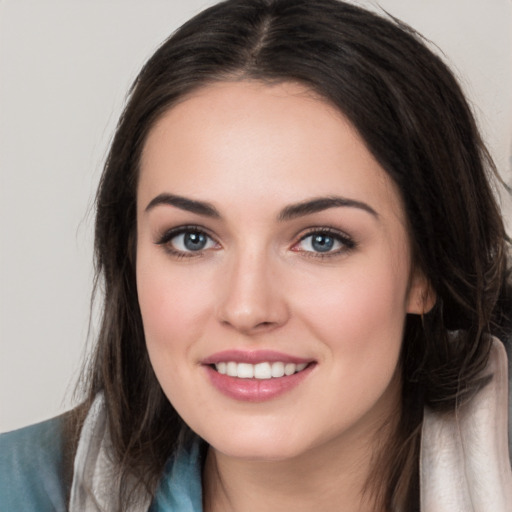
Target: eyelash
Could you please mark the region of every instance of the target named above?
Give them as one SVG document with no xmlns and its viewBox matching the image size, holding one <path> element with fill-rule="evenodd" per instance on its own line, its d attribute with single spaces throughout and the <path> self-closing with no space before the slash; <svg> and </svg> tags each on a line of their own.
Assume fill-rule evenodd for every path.
<svg viewBox="0 0 512 512">
<path fill-rule="evenodd" d="M 204 255 L 204 249 L 196 251 L 184 251 L 174 248 L 170 242 L 175 238 L 183 234 L 192 233 L 199 235 L 203 235 L 213 242 L 217 243 L 217 241 L 206 231 L 198 226 L 188 225 L 170 229 L 163 233 L 158 239 L 156 243 L 158 245 L 164 246 L 165 250 L 172 256 L 178 259 L 186 258 L 199 257 Z"/>
<path fill-rule="evenodd" d="M 302 253 L 307 257 L 318 258 L 322 259 L 340 256 L 341 254 L 345 254 L 355 249 L 357 246 L 356 242 L 348 235 L 335 229 L 322 227 L 323 228 L 310 228 L 307 233 L 302 236 L 299 241 L 295 243 L 293 247 L 297 246 L 304 241 L 313 236 L 324 236 L 332 238 L 336 242 L 342 245 L 339 249 L 322 253 L 318 251 L 308 251 L 297 249 L 291 249 Z"/>
<path fill-rule="evenodd" d="M 348 253 L 357 247 L 356 242 L 349 236 L 335 229 L 323 227 L 321 228 L 311 228 L 296 242 L 291 246 L 293 251 L 302 253 L 306 257 L 318 258 L 323 259 L 337 256 Z M 193 233 L 200 236 L 203 235 L 211 242 L 218 243 L 208 232 L 199 226 L 189 225 L 171 229 L 163 233 L 158 239 L 156 244 L 163 246 L 170 255 L 178 259 L 198 257 L 203 256 L 205 251 L 212 248 L 185 251 L 174 248 L 170 242 L 175 238 L 181 235 Z M 314 235 L 327 237 L 331 238 L 343 246 L 333 251 L 329 250 L 324 252 L 294 249 L 300 244 Z"/>
</svg>

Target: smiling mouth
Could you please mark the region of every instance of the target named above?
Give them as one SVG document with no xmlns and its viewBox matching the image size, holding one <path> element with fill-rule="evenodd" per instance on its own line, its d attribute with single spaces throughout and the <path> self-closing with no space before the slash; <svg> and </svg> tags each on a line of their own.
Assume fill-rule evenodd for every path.
<svg viewBox="0 0 512 512">
<path fill-rule="evenodd" d="M 252 352 L 246 351 L 229 350 L 210 356 L 201 362 L 211 383 L 216 389 L 229 398 L 244 402 L 259 403 L 275 399 L 297 387 L 314 371 L 317 361 L 264 350 Z"/>
<path fill-rule="evenodd" d="M 310 364 L 306 363 L 276 362 L 261 362 L 256 364 L 244 363 L 239 363 L 232 361 L 214 363 L 210 366 L 220 374 L 241 379 L 253 379 L 266 380 L 290 376 L 300 372 L 307 368 Z"/>
</svg>

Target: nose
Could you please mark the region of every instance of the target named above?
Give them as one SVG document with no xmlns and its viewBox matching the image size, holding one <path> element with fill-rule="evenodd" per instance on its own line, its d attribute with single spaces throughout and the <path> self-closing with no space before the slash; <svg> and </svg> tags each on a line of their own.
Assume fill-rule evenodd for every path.
<svg viewBox="0 0 512 512">
<path fill-rule="evenodd" d="M 226 272 L 222 277 L 221 294 L 221 299 L 218 304 L 218 318 L 221 323 L 242 333 L 250 335 L 273 330 L 285 324 L 290 316 L 278 272 L 271 260 L 263 254 L 257 254 L 246 250 L 244 254 L 233 258 Z"/>
</svg>

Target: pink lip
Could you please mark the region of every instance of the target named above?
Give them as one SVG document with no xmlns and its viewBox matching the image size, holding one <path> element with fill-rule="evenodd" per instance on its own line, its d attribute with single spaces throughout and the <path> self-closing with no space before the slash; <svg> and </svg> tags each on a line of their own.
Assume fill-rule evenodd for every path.
<svg viewBox="0 0 512 512">
<path fill-rule="evenodd" d="M 228 362 L 233 361 L 239 363 L 245 363 L 256 364 L 262 362 L 279 362 L 300 364 L 313 362 L 311 359 L 305 359 L 274 351 L 264 350 L 253 351 L 233 350 L 228 350 L 216 353 L 202 360 L 201 363 L 205 365 L 217 364 L 221 362 Z"/>
<path fill-rule="evenodd" d="M 298 386 L 301 382 L 309 376 L 316 365 L 314 361 L 272 351 L 250 351 L 230 350 L 213 354 L 202 361 L 203 367 L 207 373 L 209 379 L 215 388 L 228 397 L 239 401 L 254 402 L 262 402 L 276 398 Z M 279 362 L 300 364 L 309 363 L 305 369 L 292 375 L 268 379 L 244 379 L 221 374 L 214 369 L 212 365 L 222 362 L 229 362 L 231 361 L 239 363 Z"/>
</svg>

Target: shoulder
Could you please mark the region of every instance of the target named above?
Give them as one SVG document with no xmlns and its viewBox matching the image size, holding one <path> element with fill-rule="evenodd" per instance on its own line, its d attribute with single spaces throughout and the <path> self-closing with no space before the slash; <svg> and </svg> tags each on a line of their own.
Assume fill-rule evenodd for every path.
<svg viewBox="0 0 512 512">
<path fill-rule="evenodd" d="M 65 415 L 27 427 L 0 435 L 0 501 L 3 510 L 9 511 L 20 510 L 27 512 L 66 511 L 66 500 L 62 475 L 63 456 L 62 452 Z"/>
</svg>

